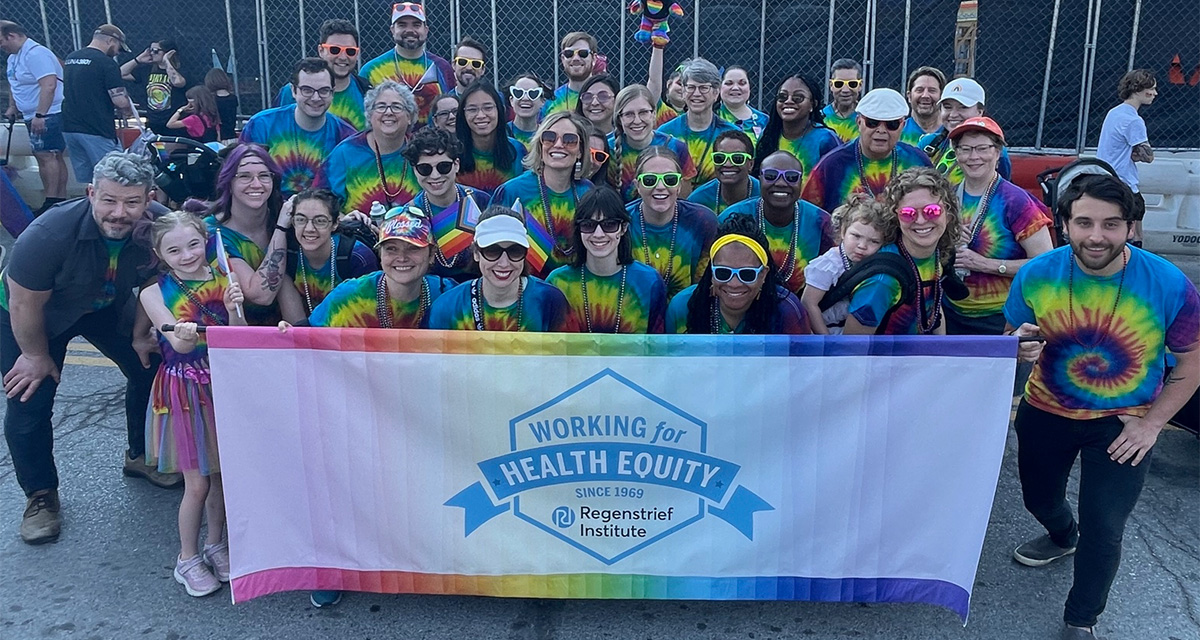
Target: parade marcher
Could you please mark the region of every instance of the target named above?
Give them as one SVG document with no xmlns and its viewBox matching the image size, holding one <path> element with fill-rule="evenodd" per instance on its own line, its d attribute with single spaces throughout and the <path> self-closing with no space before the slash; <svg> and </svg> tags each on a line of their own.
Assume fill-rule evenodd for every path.
<svg viewBox="0 0 1200 640">
<path fill-rule="evenodd" d="M 484 45 L 470 36 L 466 36 L 455 45 L 454 52 L 451 62 L 455 80 L 455 86 L 449 93 L 460 97 L 470 85 L 483 79 L 486 72 L 487 56 Z"/>
<path fill-rule="evenodd" d="M 714 144 L 713 163 L 717 170 L 716 178 L 698 187 L 686 199 L 714 211 L 718 216 L 729 206 L 747 199 L 759 197 L 760 193 L 760 180 L 750 175 L 754 157 L 754 146 L 749 136 L 743 131 L 727 131 L 721 133 Z"/>
<path fill-rule="evenodd" d="M 113 59 L 120 50 L 129 51 L 122 31 L 114 25 L 105 24 L 97 27 L 88 46 L 72 53 L 63 60 L 63 131 L 76 181 L 85 184 L 92 183 L 93 169 L 107 153 L 122 150 L 117 140 L 115 122 L 113 116 L 114 107 L 123 116 L 133 115 L 132 106 L 123 83 L 119 66 Z"/>
<path fill-rule="evenodd" d="M 533 136 L 538 126 L 541 109 L 552 92 L 542 79 L 531 71 L 516 77 L 507 89 L 508 99 L 513 111 L 514 116 L 508 127 L 508 135 L 522 143 L 528 152 L 531 148 Z"/>
<path fill-rule="evenodd" d="M 406 161 L 402 150 L 418 113 L 414 97 L 407 87 L 390 80 L 386 80 L 366 92 L 365 101 L 369 121 L 367 130 L 354 134 L 333 148 L 323 166 L 319 185 L 326 186 L 343 202 L 343 211 L 357 211 L 368 215 L 377 201 L 386 209 L 410 202 L 420 190 L 411 163 Z"/>
<path fill-rule="evenodd" d="M 344 120 L 357 130 L 362 131 L 368 127 L 368 114 L 364 107 L 364 98 L 370 87 L 368 81 L 356 72 L 360 58 L 359 33 L 353 22 L 342 19 L 329 19 L 321 24 L 319 32 L 318 56 L 327 62 L 332 73 L 334 94 L 328 112 Z M 274 106 L 293 105 L 296 101 L 293 84 L 289 83 L 281 87 Z"/>
<path fill-rule="evenodd" d="M 1042 566 L 1074 553 L 1073 583 L 1065 602 L 1062 640 L 1095 640 L 1096 619 L 1103 612 L 1119 566 L 1124 528 L 1142 490 L 1157 437 L 1169 419 L 1183 408 L 1200 383 L 1200 295 L 1184 273 L 1166 260 L 1128 244 L 1136 206 L 1130 189 L 1113 176 L 1089 175 L 1077 177 L 1062 194 L 1058 207 L 1071 243 L 1031 259 L 1014 279 L 1003 313 L 1017 336 L 1037 335 L 1045 338 L 1044 349 L 1036 342 L 1027 343 L 1023 359 L 1037 360 L 1016 413 L 1017 461 L 1025 507 L 1048 532 L 1015 548 L 1014 559 L 1027 566 Z M 1076 458 L 1080 459 L 1077 520 L 1066 498 L 1066 487 Z M 1176 358 L 1176 366 L 1163 378 L 1167 350 Z"/>
<path fill-rule="evenodd" d="M 187 102 L 174 112 L 166 123 L 166 127 L 177 134 L 181 128 L 187 137 L 202 143 L 217 142 L 221 128 L 220 116 L 215 97 L 205 86 L 199 85 L 186 90 Z"/>
<path fill-rule="evenodd" d="M 718 117 L 715 111 L 721 79 L 718 69 L 710 62 L 702 58 L 694 58 L 684 68 L 681 76 L 688 111 L 658 128 L 658 132 L 675 137 L 686 144 L 697 171 L 696 176 L 690 181 L 685 196 L 695 187 L 715 178 L 717 168 L 712 164 L 711 153 L 717 135 L 726 130 L 740 130 L 733 125 Z"/>
<path fill-rule="evenodd" d="M 235 130 L 237 119 L 239 104 L 232 81 L 228 74 L 222 69 L 215 68 L 208 71 L 204 79 L 204 85 L 214 96 L 218 111 L 220 124 L 219 139 L 222 144 L 227 145 L 234 143 L 237 137 Z"/>
<path fill-rule="evenodd" d="M 805 285 L 805 266 L 835 245 L 830 215 L 814 205 L 800 198 L 802 176 L 799 161 L 788 152 L 778 151 L 763 161 L 761 173 L 761 197 L 748 199 L 729 207 L 718 219 L 718 223 L 734 215 L 744 215 L 753 218 L 767 240 L 768 250 L 772 256 L 778 284 L 799 296 Z"/>
<path fill-rule="evenodd" d="M 925 153 L 936 168 L 947 177 L 952 186 L 956 186 L 963 181 L 963 170 L 957 161 L 948 133 L 968 119 L 985 115 L 985 91 L 979 83 L 970 78 L 957 78 L 946 83 L 939 106 L 942 127 L 935 132 L 922 136 L 917 146 Z M 1011 163 L 1007 150 L 1002 148 L 997 170 L 1004 179 L 1011 179 Z"/>
<path fill-rule="evenodd" d="M 590 172 L 591 158 L 586 146 L 588 124 L 571 112 L 557 112 L 546 117 L 538 129 L 531 152 L 524 161 L 527 171 L 500 186 L 493 195 L 492 204 L 510 208 L 518 201 L 528 214 L 526 221 L 531 227 L 531 240 L 547 259 L 540 269 L 531 264 L 531 275 L 543 277 L 556 268 L 570 262 L 574 250 L 572 243 L 575 217 L 579 201 L 592 187 L 591 183 L 582 177 Z"/>
<path fill-rule="evenodd" d="M 801 302 L 807 313 L 813 333 L 821 335 L 840 335 L 849 312 L 849 302 L 841 299 L 822 312 L 821 307 L 822 298 L 834 287 L 844 273 L 875 253 L 882 247 L 886 210 L 882 204 L 864 194 L 856 194 L 831 214 L 832 223 L 838 234 L 841 243 L 808 263 L 805 268 L 805 287 L 801 297 Z"/>
<path fill-rule="evenodd" d="M 53 454 L 52 412 L 69 341 L 82 335 L 118 366 L 126 379 L 125 407 L 128 444 L 123 473 L 143 477 L 159 487 L 177 486 L 182 479 L 177 475 L 161 474 L 144 460 L 146 408 L 154 375 L 149 354 L 151 347 L 143 342 L 135 345 L 120 318 L 134 288 L 148 279 L 153 261 L 149 246 L 131 233 L 150 205 L 154 171 L 148 161 L 139 155 L 115 152 L 104 157 L 94 169 L 95 182 L 88 187 L 86 198 L 60 203 L 32 222 L 16 241 L 0 281 L 0 369 L 8 398 L 4 421 L 5 436 L 17 480 L 28 500 L 19 532 L 26 544 L 54 542 L 60 534 L 59 480 Z"/>
<path fill-rule="evenodd" d="M 460 96 L 456 133 L 464 149 L 460 162 L 459 182 L 492 193 L 502 184 L 523 173 L 522 163 L 526 154 L 525 146 L 507 135 L 507 127 L 503 125 L 506 117 L 506 104 L 496 90 L 489 83 L 477 82 L 466 89 Z"/>
<path fill-rule="evenodd" d="M 627 205 L 631 219 L 631 233 L 635 258 L 655 268 L 664 281 L 669 297 L 700 280 L 708 266 L 709 251 L 717 226 L 716 216 L 711 210 L 679 198 L 683 181 L 679 160 L 668 148 L 652 145 L 639 154 L 637 166 L 637 189 L 641 199 Z"/>
<path fill-rule="evenodd" d="M 778 284 L 775 265 L 766 248 L 767 243 L 757 223 L 747 216 L 735 216 L 726 219 L 718 226 L 712 246 L 712 261 L 698 282 L 681 291 L 672 298 L 668 307 L 666 323 L 668 332 L 698 334 L 811 334 L 806 314 L 798 298 Z"/>
<path fill-rule="evenodd" d="M 771 115 L 761 136 L 758 140 L 752 173 L 758 176 L 762 161 L 776 151 L 786 151 L 799 160 L 805 178 L 810 175 L 822 157 L 843 144 L 834 130 L 824 124 L 824 115 L 818 103 L 820 94 L 815 90 L 819 87 L 798 73 L 784 79 L 775 95 Z"/>
<path fill-rule="evenodd" d="M 666 289 L 661 278 L 653 268 L 635 260 L 630 233 L 630 217 L 619 194 L 610 189 L 594 189 L 582 198 L 576 214 L 573 264 L 560 267 L 549 275 L 546 282 L 560 289 L 566 297 L 573 318 L 571 322 L 579 331 L 591 333 L 664 333 L 667 302 Z"/>
<path fill-rule="evenodd" d="M 596 74 L 585 81 L 580 90 L 580 94 L 574 112 L 589 122 L 595 131 L 604 136 L 611 134 L 614 130 L 614 105 L 615 97 L 621 88 L 613 76 L 606 74 Z"/>
<path fill-rule="evenodd" d="M 63 154 L 67 145 L 63 136 L 63 67 L 52 51 L 27 36 L 26 29 L 15 22 L 0 20 L 0 50 L 8 54 L 6 71 L 11 99 L 5 117 L 10 120 L 21 116 L 25 123 L 43 189 L 44 200 L 38 212 L 42 212 L 65 199 L 68 173 Z"/>
<path fill-rule="evenodd" d="M 141 53 L 121 66 L 122 79 L 136 83 L 144 87 L 146 99 L 146 109 L 141 115 L 146 118 L 147 127 L 156 134 L 167 136 L 174 135 L 165 124 L 178 108 L 186 103 L 185 90 L 187 86 L 187 79 L 179 72 L 178 48 L 174 40 L 162 39 L 153 42 Z"/>
<path fill-rule="evenodd" d="M 590 173 L 585 177 L 597 187 L 605 187 L 619 192 L 620 187 L 620 176 L 619 163 L 612 158 L 612 151 L 609 145 L 607 136 L 590 129 L 588 137 L 588 143 L 590 158 Z"/>
<path fill-rule="evenodd" d="M 1030 259 L 1052 249 L 1049 210 L 1022 188 L 999 176 L 997 169 L 1000 153 L 1005 144 L 1003 131 L 991 118 L 970 118 L 950 132 L 958 162 L 964 172 L 964 180 L 957 188 L 963 231 L 956 252 L 955 268 L 969 273 L 963 279 L 970 295 L 960 300 L 947 300 L 944 309 L 948 334 L 999 335 L 1004 329 L 1003 307 L 1013 278 Z"/>
<path fill-rule="evenodd" d="M 456 134 L 459 100 L 457 96 L 450 94 L 440 94 L 433 101 L 428 120 L 428 125 L 447 131 L 452 134 Z"/>
<path fill-rule="evenodd" d="M 823 122 L 836 133 L 843 143 L 848 142 L 859 136 L 859 131 L 856 110 L 863 89 L 862 66 L 857 61 L 847 58 L 835 60 L 831 66 L 829 84 L 833 101 L 823 109 Z"/>
<path fill-rule="evenodd" d="M 598 49 L 598 40 L 587 32 L 577 31 L 566 34 L 561 41 L 560 61 L 563 71 L 567 78 L 567 82 L 560 86 L 542 109 L 541 114 L 542 118 L 559 111 L 574 112 L 583 83 L 593 75 Z"/>
<path fill-rule="evenodd" d="M 849 302 L 849 313 L 844 326 L 844 334 L 923 335 L 946 333 L 943 312 L 944 275 L 952 266 L 949 261 L 961 232 L 958 203 L 952 188 L 941 174 L 929 167 L 918 167 L 901 172 L 887 184 L 884 201 L 886 208 L 884 245 L 876 254 L 899 254 L 903 259 L 907 270 L 899 273 L 881 273 L 868 278 L 854 289 Z M 907 289 L 901 279 L 911 280 L 911 296 L 904 296 Z"/>
<path fill-rule="evenodd" d="M 323 184 L 322 165 L 336 146 L 357 133 L 347 122 L 329 113 L 333 92 L 333 80 L 329 65 L 321 58 L 304 58 L 295 65 L 292 77 L 293 91 L 296 104 L 267 109 L 256 114 L 245 124 L 240 136 L 241 142 L 258 144 L 267 149 L 274 161 L 283 171 L 282 194 L 288 197 L 314 185 Z M 253 293 L 247 290 L 247 295 L 253 299 Z"/>
<path fill-rule="evenodd" d="M 1142 236 L 1142 223 L 1145 213 L 1145 201 L 1140 192 L 1137 163 L 1152 163 L 1154 159 L 1153 149 L 1149 142 L 1145 122 L 1138 113 L 1140 108 L 1152 104 L 1158 93 L 1156 78 L 1151 70 L 1141 69 L 1127 72 L 1120 80 L 1118 87 L 1119 98 L 1123 101 L 1107 113 L 1101 131 L 1096 153 L 1097 158 L 1108 163 L 1116 172 L 1118 176 L 1133 192 L 1135 201 L 1133 236 L 1130 243 L 1141 248 Z"/>
<path fill-rule="evenodd" d="M 417 180 L 422 189 L 411 204 L 423 212 L 431 226 L 434 261 L 429 273 L 459 282 L 478 276 L 470 251 L 471 233 L 463 228 L 462 222 L 469 213 L 468 197 L 481 212 L 490 203 L 490 193 L 457 184 L 462 147 L 455 136 L 435 128 L 425 128 L 416 134 L 405 149 L 405 156 L 416 171 Z"/>
<path fill-rule="evenodd" d="M 141 305 L 156 330 L 163 359 L 154 378 L 147 430 L 146 461 L 164 473 L 183 472 L 184 492 L 178 514 L 180 549 L 172 575 L 191 597 L 205 596 L 219 590 L 221 582 L 229 582 L 229 552 L 225 532 L 225 508 L 216 437 L 211 380 L 206 339 L 198 327 L 245 325 L 236 308 L 245 301 L 240 286 L 215 272 L 206 256 L 207 229 L 203 222 L 191 213 L 180 211 L 165 214 L 152 224 L 152 242 L 155 254 L 165 268 L 155 283 L 143 288 L 139 295 Z M 198 546 L 202 518 L 208 524 L 204 546 Z M 171 324 L 171 332 L 161 329 Z"/>
<path fill-rule="evenodd" d="M 731 66 L 725 69 L 720 89 L 720 105 L 718 109 L 718 116 L 736 126 L 755 141 L 759 139 L 768 122 L 768 115 L 748 105 L 752 90 L 747 71 L 739 66 Z"/>
<path fill-rule="evenodd" d="M 422 3 L 405 1 L 393 4 L 391 14 L 390 31 L 395 47 L 366 63 L 360 73 L 373 86 L 390 79 L 408 87 L 413 94 L 418 106 L 417 122 L 426 122 L 430 115 L 435 98 L 441 94 L 449 93 L 455 85 L 453 69 L 448 61 L 428 51 L 427 42 L 429 31 L 425 7 Z"/>
<path fill-rule="evenodd" d="M 908 112 L 908 105 L 901 94 L 891 89 L 872 89 L 858 104 L 858 126 L 864 133 L 851 144 L 846 144 L 826 154 L 810 172 L 803 190 L 803 198 L 827 211 L 833 210 L 848 200 L 850 195 L 860 191 L 878 199 L 883 198 L 886 185 L 897 175 L 909 168 L 929 165 L 929 159 L 918 149 L 899 142 L 900 132 Z"/>
<path fill-rule="evenodd" d="M 608 145 L 619 167 L 620 183 L 619 191 L 627 203 L 638 198 L 636 184 L 637 160 L 640 153 L 650 146 L 663 146 L 676 154 L 680 161 L 685 188 L 689 186 L 696 173 L 696 164 L 685 142 L 655 129 L 654 97 L 651 90 L 641 85 L 626 86 L 618 93 L 614 103 L 614 131 L 609 135 Z"/>
<path fill-rule="evenodd" d="M 906 97 L 910 106 L 910 116 L 906 122 L 901 134 L 901 142 L 914 146 L 919 146 L 920 139 L 925 135 L 936 132 L 941 125 L 940 108 L 939 104 L 946 81 L 944 73 L 935 67 L 923 66 L 911 72 L 907 80 Z"/>
<path fill-rule="evenodd" d="M 493 205 L 483 212 L 475 229 L 472 252 L 479 266 L 480 277 L 463 283 L 447 291 L 433 303 L 430 324 L 433 329 L 492 331 L 572 332 L 576 330 L 570 323 L 570 313 L 566 298 L 558 289 L 527 273 L 526 255 L 530 249 L 530 240 L 521 213 L 503 206 Z"/>
</svg>

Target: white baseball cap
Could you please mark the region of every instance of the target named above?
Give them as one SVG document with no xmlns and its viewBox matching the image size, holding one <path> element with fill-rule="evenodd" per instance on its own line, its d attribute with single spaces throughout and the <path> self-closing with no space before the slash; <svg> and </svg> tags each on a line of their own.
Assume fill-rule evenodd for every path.
<svg viewBox="0 0 1200 640">
<path fill-rule="evenodd" d="M 487 247 L 502 242 L 510 242 L 527 248 L 530 246 L 526 229 L 523 223 L 515 217 L 508 215 L 496 215 L 483 220 L 476 225 L 474 233 L 474 242 L 479 247 Z"/>
<path fill-rule="evenodd" d="M 903 95 L 891 88 L 878 88 L 870 91 L 860 100 L 856 108 L 857 113 L 866 118 L 883 121 L 897 120 L 908 116 L 910 107 Z"/>
<path fill-rule="evenodd" d="M 984 88 L 972 78 L 956 78 L 948 83 L 944 89 L 939 104 L 949 99 L 953 99 L 965 107 L 969 107 L 986 104 Z"/>
</svg>

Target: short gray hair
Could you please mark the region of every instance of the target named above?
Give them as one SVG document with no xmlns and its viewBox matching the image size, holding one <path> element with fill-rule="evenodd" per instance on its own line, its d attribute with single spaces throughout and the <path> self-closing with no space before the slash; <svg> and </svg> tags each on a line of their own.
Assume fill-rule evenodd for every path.
<svg viewBox="0 0 1200 640">
<path fill-rule="evenodd" d="M 384 91 L 394 91 L 399 95 L 402 106 L 409 116 L 410 126 L 416 124 L 418 109 L 413 93 L 409 88 L 393 80 L 385 80 L 367 91 L 364 97 L 364 109 L 368 117 L 373 110 L 379 95 Z"/>
<path fill-rule="evenodd" d="M 863 73 L 863 69 L 860 63 L 855 60 L 848 58 L 841 58 L 833 62 L 830 68 L 830 75 L 832 76 L 833 72 L 840 70 L 854 70 L 859 78 L 861 78 Z"/>
<path fill-rule="evenodd" d="M 720 86 L 722 79 L 720 72 L 714 64 L 703 58 L 698 57 L 687 62 L 681 73 L 681 83 L 686 84 L 691 81 L 701 84 L 707 84 L 715 86 Z"/>
<path fill-rule="evenodd" d="M 155 170 L 149 159 L 141 154 L 130 152 L 114 151 L 107 154 L 95 165 L 94 170 L 93 185 L 101 178 L 124 186 L 142 186 L 148 191 L 154 186 Z"/>
</svg>

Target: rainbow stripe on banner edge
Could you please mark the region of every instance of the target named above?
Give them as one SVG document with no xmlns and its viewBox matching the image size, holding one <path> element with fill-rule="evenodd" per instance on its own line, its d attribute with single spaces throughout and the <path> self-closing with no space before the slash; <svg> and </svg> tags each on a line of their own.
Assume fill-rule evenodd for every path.
<svg viewBox="0 0 1200 640">
<path fill-rule="evenodd" d="M 210 327 L 207 336 L 209 349 L 300 349 L 328 351 L 502 355 L 615 356 L 793 357 L 814 356 L 919 356 L 1017 358 L 1018 339 L 1007 336 L 905 336 L 667 335 L 450 331 L 381 329 L 290 328 L 285 334 L 272 327 Z"/>
</svg>

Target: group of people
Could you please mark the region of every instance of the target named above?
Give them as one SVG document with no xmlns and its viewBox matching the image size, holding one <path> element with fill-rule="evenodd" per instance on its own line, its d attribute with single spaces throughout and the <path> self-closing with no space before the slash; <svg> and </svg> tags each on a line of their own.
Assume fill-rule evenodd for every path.
<svg viewBox="0 0 1200 640">
<path fill-rule="evenodd" d="M 354 23 L 335 19 L 322 24 L 317 56 L 298 61 L 275 106 L 253 115 L 225 150 L 212 202 L 189 201 L 171 212 L 153 201 L 154 174 L 146 159 L 83 140 L 70 146 L 77 176 L 88 177 L 88 198 L 53 205 L 20 237 L 1 281 L 0 354 L 8 400 L 4 429 L 27 503 L 20 534 L 30 544 L 57 540 L 61 524 L 49 419 L 67 341 L 81 334 L 117 363 L 128 379 L 126 472 L 169 486 L 184 477 L 175 576 L 191 596 L 212 593 L 228 578 L 229 563 L 203 326 L 236 325 L 610 333 L 968 335 L 1020 335 L 1020 358 L 1035 363 L 1016 421 L 1025 504 L 1050 533 L 1015 550 L 1016 560 L 1036 566 L 1076 553 L 1076 585 L 1067 602 L 1063 638 L 1089 638 L 1115 575 L 1124 523 L 1137 497 L 1157 433 L 1200 382 L 1200 296 L 1178 268 L 1128 243 L 1137 208 L 1132 190 L 1114 176 L 1086 176 L 1073 183 L 1058 203 L 1069 237 L 1054 250 L 1049 210 L 1012 182 L 1002 126 L 985 115 L 985 90 L 971 78 L 948 79 L 933 66 L 915 69 L 904 90 L 864 89 L 860 65 L 839 59 L 827 75 L 833 102 L 821 105 L 824 85 L 799 72 L 780 81 L 765 112 L 751 107 L 747 70 L 695 58 L 664 74 L 664 43 L 654 42 L 647 83 L 624 86 L 596 69 L 600 43 L 583 31 L 563 37 L 559 57 L 568 82 L 554 90 L 534 73 L 521 73 L 499 92 L 488 78 L 487 47 L 470 37 L 455 45 L 450 62 L 425 49 L 429 23 L 422 4 L 401 1 L 390 12 L 394 48 L 363 64 Z M 149 118 L 152 126 L 225 131 L 233 122 L 205 94 L 185 92 L 169 41 L 159 41 L 119 69 L 111 58 L 126 42 L 116 26 L 102 25 L 88 48 L 67 58 L 67 95 L 76 81 L 121 110 L 130 106 L 119 79 L 144 75 L 174 112 Z M 1078 525 L 1064 499 L 1066 473 L 1082 449 L 1084 470 Z M 124 307 L 136 308 L 132 339 L 117 332 Z M 341 593 L 313 592 L 313 605 L 331 606 Z M 1151 76 L 1131 84 L 1131 95 L 1154 92 Z M 106 112 L 102 131 L 82 135 L 110 140 L 113 116 Z M 1176 365 L 1163 380 L 1168 349 Z"/>
</svg>

